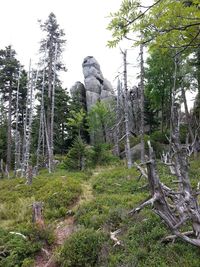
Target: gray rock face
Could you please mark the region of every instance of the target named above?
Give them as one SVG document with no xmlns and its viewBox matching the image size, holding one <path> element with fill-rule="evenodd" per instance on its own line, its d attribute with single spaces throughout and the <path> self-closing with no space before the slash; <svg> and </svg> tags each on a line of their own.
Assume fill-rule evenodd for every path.
<svg viewBox="0 0 200 267">
<path fill-rule="evenodd" d="M 95 58 L 91 56 L 87 56 L 84 60 L 82 65 L 83 69 L 84 80 L 86 92 L 86 97 L 87 107 L 88 111 L 98 100 L 104 100 L 112 97 L 112 86 L 110 82 L 104 78 L 100 68 L 99 64 Z"/>
<path fill-rule="evenodd" d="M 72 97 L 80 106 L 80 108 L 84 108 L 82 109 L 87 110 L 86 99 L 86 90 L 84 84 L 80 83 L 82 82 L 77 81 L 71 88 L 70 90 Z"/>
<path fill-rule="evenodd" d="M 131 156 L 133 161 L 141 159 L 141 145 L 140 143 L 131 148 Z M 124 150 L 123 152 L 120 153 L 120 155 L 122 158 L 126 158 L 126 154 Z"/>
</svg>

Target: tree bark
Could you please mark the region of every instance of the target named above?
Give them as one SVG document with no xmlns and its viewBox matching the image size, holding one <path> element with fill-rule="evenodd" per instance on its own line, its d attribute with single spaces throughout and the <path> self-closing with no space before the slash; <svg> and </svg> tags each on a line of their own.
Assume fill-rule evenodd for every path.
<svg viewBox="0 0 200 267">
<path fill-rule="evenodd" d="M 124 78 L 124 111 L 125 123 L 126 141 L 126 149 L 127 164 L 129 170 L 132 166 L 132 162 L 130 146 L 130 136 L 129 125 L 128 108 L 128 94 L 127 77 L 127 51 L 126 49 L 123 53 L 122 51 L 123 56 L 124 70 L 123 74 Z"/>
<path fill-rule="evenodd" d="M 15 161 L 14 170 L 14 174 L 16 177 L 16 172 L 20 167 L 20 149 L 19 144 L 20 146 L 20 140 L 19 140 L 20 138 L 18 130 L 19 113 L 19 94 L 20 78 L 20 70 L 19 73 L 17 88 L 17 92 L 16 107 L 16 117 L 15 121 L 16 125 L 15 130 Z"/>
<path fill-rule="evenodd" d="M 41 202 L 34 202 L 32 205 L 33 215 L 32 219 L 33 223 L 37 225 L 40 228 L 44 228 L 44 220 L 42 212 L 43 210 L 43 203 Z"/>
<path fill-rule="evenodd" d="M 143 50 L 143 44 L 141 44 L 140 47 L 140 82 L 141 100 L 140 106 L 141 112 L 141 126 L 140 130 L 141 138 L 141 162 L 143 163 L 145 159 L 145 150 L 144 133 L 144 67 Z"/>
<path fill-rule="evenodd" d="M 12 113 L 11 115 L 12 109 L 12 82 L 10 82 L 9 89 L 8 110 L 8 120 L 7 137 L 7 161 L 6 159 L 7 170 L 9 173 L 11 166 L 11 145 L 12 141 L 11 130 L 12 124 L 11 126 L 12 122 Z"/>
</svg>

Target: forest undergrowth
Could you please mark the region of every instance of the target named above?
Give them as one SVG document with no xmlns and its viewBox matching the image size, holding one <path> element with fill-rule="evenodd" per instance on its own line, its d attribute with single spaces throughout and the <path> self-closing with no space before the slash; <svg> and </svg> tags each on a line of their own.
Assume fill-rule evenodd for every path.
<svg viewBox="0 0 200 267">
<path fill-rule="evenodd" d="M 134 168 L 127 170 L 122 163 L 117 166 L 100 167 L 88 172 L 69 172 L 59 169 L 53 174 L 48 174 L 45 170 L 34 180 L 32 185 L 26 185 L 24 179 L 1 179 L 0 187 L 0 267 L 19 266 L 67 266 L 71 267 L 106 266 L 112 267 L 123 266 L 199 266 L 199 249 L 180 240 L 173 242 L 163 243 L 162 239 L 171 233 L 160 219 L 153 213 L 150 207 L 133 216 L 128 215 L 128 212 L 150 196 L 145 178 L 138 180 L 139 174 Z M 45 228 L 39 228 L 32 223 L 32 204 L 35 200 L 43 202 L 43 212 L 45 224 Z M 200 167 L 197 161 L 192 161 L 190 165 L 191 169 L 190 174 L 192 186 L 196 188 L 199 178 Z M 177 186 L 173 183 L 174 177 L 170 175 L 167 168 L 159 164 L 159 171 L 162 181 L 175 188 Z M 120 243 L 118 245 L 110 235 L 119 229 L 115 237 Z"/>
</svg>

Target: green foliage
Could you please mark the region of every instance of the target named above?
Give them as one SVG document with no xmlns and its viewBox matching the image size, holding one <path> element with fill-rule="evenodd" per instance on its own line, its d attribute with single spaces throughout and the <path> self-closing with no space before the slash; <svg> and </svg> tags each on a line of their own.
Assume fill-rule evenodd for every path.
<svg viewBox="0 0 200 267">
<path fill-rule="evenodd" d="M 40 250 L 42 246 L 51 245 L 53 244 L 55 240 L 52 222 L 59 218 L 66 216 L 67 209 L 69 208 L 80 195 L 82 191 L 80 183 L 81 180 L 86 180 L 89 174 L 79 173 L 73 173 L 71 174 L 63 170 L 59 170 L 53 174 L 48 174 L 46 170 L 37 177 L 33 179 L 32 185 L 26 185 L 25 180 L 20 178 L 16 179 L 2 179 L 0 182 L 0 226 L 1 227 L 10 231 L 18 232 L 23 234 L 28 238 L 26 240 L 19 236 L 9 234 L 9 232 L 0 229 L 0 266 L 4 267 L 19 266 L 32 266 L 34 254 Z M 43 210 L 44 219 L 45 223 L 45 227 L 42 229 L 32 223 L 32 209 L 31 205 L 36 201 L 40 201 L 44 203 Z M 6 256 L 1 258 L 1 245 L 3 249 L 6 246 Z"/>
<path fill-rule="evenodd" d="M 115 163 L 119 163 L 119 161 L 118 157 L 114 156 L 110 148 L 110 145 L 106 144 L 96 144 L 94 147 L 86 145 L 86 144 L 82 139 L 81 137 L 77 136 L 74 140 L 73 144 L 67 155 L 66 159 L 64 161 L 64 168 L 71 170 L 82 170 L 87 169 L 93 167 L 97 165 L 107 165 Z"/>
<path fill-rule="evenodd" d="M 71 110 L 69 116 L 67 124 L 69 127 L 73 128 L 73 129 L 76 133 L 77 134 L 78 134 L 80 138 L 81 134 L 81 131 L 84 130 L 84 125 L 86 114 L 86 113 L 81 107 L 80 111 Z"/>
<path fill-rule="evenodd" d="M 0 126 L 0 158 L 4 160 L 6 159 L 6 155 L 7 141 L 7 123 L 5 122 L 1 125 Z"/>
<path fill-rule="evenodd" d="M 67 156 L 65 160 L 64 161 L 64 165 L 67 169 L 74 170 L 83 170 L 86 166 L 87 168 L 89 164 L 90 146 L 89 148 L 79 135 L 74 140 L 72 146 L 67 154 Z"/>
<path fill-rule="evenodd" d="M 31 257 L 41 248 L 38 244 L 34 243 L 27 239 L 26 240 L 22 237 L 16 234 L 12 234 L 0 228 L 0 266 L 4 267 L 21 266 L 30 266 L 32 265 L 27 265 L 27 262 L 31 263 L 32 262 L 33 263 L 30 258 Z"/>
<path fill-rule="evenodd" d="M 93 152 L 92 156 L 93 166 L 100 165 L 108 165 L 112 164 L 119 163 L 119 158 L 113 155 L 110 145 L 106 144 L 107 143 L 103 143 L 101 144 L 96 144 L 93 148 Z"/>
<path fill-rule="evenodd" d="M 94 267 L 96 264 L 98 260 L 98 254 L 103 242 L 105 238 L 102 232 L 97 232 L 91 229 L 83 229 L 76 232 L 65 242 L 65 243 L 61 251 L 59 259 L 60 265 L 64 267 Z"/>
<path fill-rule="evenodd" d="M 169 131 L 164 132 L 160 131 L 154 131 L 150 136 L 150 140 L 154 142 L 158 142 L 162 144 L 169 144 L 168 137 L 169 139 Z"/>
<path fill-rule="evenodd" d="M 198 41 L 199 11 L 199 2 L 192 1 L 192 4 L 188 5 L 183 0 L 175 1 L 173 0 L 157 1 L 150 9 L 141 7 L 141 1 L 135 1 L 123 0 L 119 10 L 111 15 L 111 20 L 109 24 L 108 29 L 112 31 L 112 35 L 113 39 L 107 44 L 111 47 L 115 47 L 125 36 L 134 32 L 143 31 L 143 37 L 142 41 L 146 43 L 151 43 L 153 46 L 160 47 L 164 50 L 167 48 L 172 47 L 178 48 L 181 50 L 188 48 L 198 47 Z M 141 10 L 145 12 L 142 16 Z M 134 43 L 138 45 L 139 41 Z"/>
<path fill-rule="evenodd" d="M 147 59 L 147 67 L 145 71 L 145 77 L 147 80 L 145 87 L 145 94 L 149 102 L 150 108 L 155 112 L 154 115 L 159 122 L 161 130 L 169 128 L 169 119 L 171 107 L 171 92 L 173 84 L 173 80 L 174 64 L 171 51 L 167 51 L 163 52 L 158 49 L 154 49 L 150 51 L 150 55 Z M 165 64 L 162 63 L 165 62 Z"/>
<path fill-rule="evenodd" d="M 98 101 L 90 110 L 88 114 L 87 118 L 89 129 L 90 134 L 93 140 L 94 144 L 98 144 L 107 142 L 107 138 L 106 134 L 111 128 L 114 124 L 115 122 L 114 103 L 110 102 L 102 102 Z"/>
<path fill-rule="evenodd" d="M 74 179 L 75 177 L 71 178 L 70 174 L 63 170 L 64 171 L 59 171 L 49 175 L 46 171 L 34 179 L 32 185 L 29 186 L 25 185 L 24 179 L 17 179 L 7 180 L 5 179 L 1 181 L 0 192 L 0 225 L 10 227 L 14 225 L 18 225 L 30 222 L 32 217 L 32 213 L 31 204 L 36 201 L 40 201 L 44 203 L 44 214 L 45 220 L 49 221 L 58 218 L 63 217 L 67 211 L 67 207 L 73 203 L 78 197 L 81 193 L 80 179 L 83 175 L 79 175 L 80 178 Z M 8 187 L 12 192 L 12 194 L 8 193 L 7 191 Z"/>
<path fill-rule="evenodd" d="M 138 182 L 136 178 L 140 175 L 135 169 L 128 170 L 122 167 L 112 168 L 109 167 L 93 178 L 93 187 L 95 199 L 84 203 L 77 210 L 75 215 L 78 224 L 90 229 L 102 229 L 106 235 L 106 239 L 103 244 L 98 256 L 99 260 L 95 266 L 107 266 L 111 267 L 122 266 L 175 266 L 189 266 L 198 267 L 199 250 L 179 240 L 174 243 L 165 244 L 160 242 L 162 238 L 169 234 L 168 230 L 157 215 L 153 214 L 150 207 L 133 216 L 128 216 L 128 212 L 146 199 L 149 195 L 148 188 L 142 188 L 146 182 L 143 178 Z M 169 172 L 168 168 L 159 164 L 158 168 L 161 179 L 161 181 L 172 187 L 172 181 L 174 178 Z M 121 228 L 121 233 L 117 236 L 124 246 L 117 247 L 113 247 L 113 242 L 110 241 L 109 235 L 110 231 L 114 231 Z M 197 185 L 199 168 L 198 161 L 191 162 L 192 168 L 191 176 L 194 187 Z M 74 266 L 69 264 L 68 266 Z"/>
</svg>

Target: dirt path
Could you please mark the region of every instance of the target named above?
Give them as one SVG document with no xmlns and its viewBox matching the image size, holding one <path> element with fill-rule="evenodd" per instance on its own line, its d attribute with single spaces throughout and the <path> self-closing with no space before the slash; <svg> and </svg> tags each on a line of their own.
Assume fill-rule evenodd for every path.
<svg viewBox="0 0 200 267">
<path fill-rule="evenodd" d="M 36 257 L 35 259 L 35 263 L 34 267 L 56 267 L 56 265 L 54 262 L 53 253 L 56 248 L 62 245 L 67 238 L 74 232 L 75 228 L 75 220 L 73 215 L 69 215 L 67 218 L 61 221 L 57 224 L 55 229 L 54 232 L 56 240 L 55 243 L 54 247 L 44 247 Z M 90 181 L 87 181 L 82 183 L 82 194 L 78 200 L 74 203 L 72 207 L 70 207 L 70 211 L 74 211 L 83 203 L 92 200 L 93 198 L 92 186 Z M 93 176 L 97 175 L 95 172 Z"/>
</svg>

